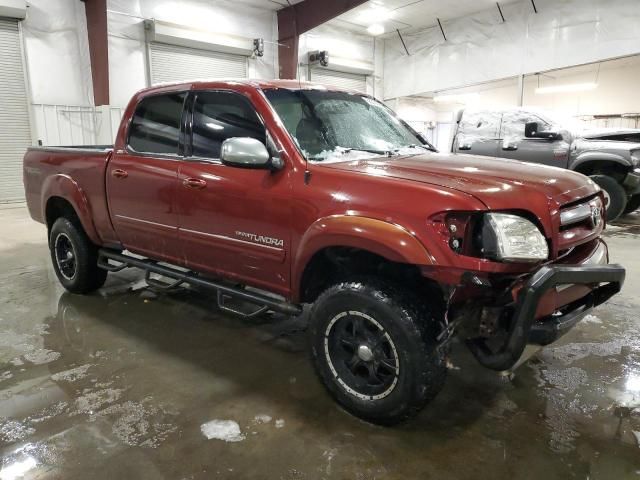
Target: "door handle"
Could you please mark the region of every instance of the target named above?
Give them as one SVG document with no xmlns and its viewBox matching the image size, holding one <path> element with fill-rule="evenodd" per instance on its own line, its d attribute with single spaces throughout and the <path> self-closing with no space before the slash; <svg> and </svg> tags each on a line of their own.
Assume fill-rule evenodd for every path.
<svg viewBox="0 0 640 480">
<path fill-rule="evenodd" d="M 507 151 L 514 151 L 518 149 L 518 144 L 516 140 L 510 139 L 507 138 L 502 141 L 502 150 Z"/>
<path fill-rule="evenodd" d="M 195 189 L 201 189 L 205 188 L 207 184 L 205 180 L 194 178 L 185 178 L 187 179 L 183 180 L 183 185 L 188 188 Z"/>
<path fill-rule="evenodd" d="M 125 178 L 128 176 L 128 172 L 124 170 L 120 169 L 113 169 L 111 172 L 112 176 L 116 178 Z"/>
</svg>

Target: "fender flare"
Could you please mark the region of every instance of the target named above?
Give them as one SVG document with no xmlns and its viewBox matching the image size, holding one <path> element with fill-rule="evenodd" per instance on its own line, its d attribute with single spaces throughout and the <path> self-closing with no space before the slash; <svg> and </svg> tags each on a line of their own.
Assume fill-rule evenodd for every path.
<svg viewBox="0 0 640 480">
<path fill-rule="evenodd" d="M 624 156 L 617 154 L 605 152 L 589 151 L 577 155 L 571 166 L 571 170 L 576 170 L 583 165 L 590 162 L 611 162 L 627 168 L 631 168 L 631 163 Z"/>
<path fill-rule="evenodd" d="M 46 208 L 49 201 L 54 197 L 59 197 L 69 202 L 77 215 L 84 230 L 93 243 L 100 245 L 101 240 L 94 225 L 89 202 L 88 197 L 79 185 L 69 176 L 65 174 L 56 174 L 47 178 L 42 185 L 42 205 L 43 219 L 46 224 Z"/>
<path fill-rule="evenodd" d="M 304 272 L 312 257 L 324 248 L 333 247 L 352 247 L 366 250 L 385 258 L 390 261 L 418 265 L 431 265 L 435 263 L 435 259 L 418 239 L 402 226 L 381 220 L 367 217 L 348 215 L 333 215 L 316 220 L 307 230 L 301 238 L 294 261 L 292 282 L 295 298 L 299 298 L 301 284 Z"/>
</svg>

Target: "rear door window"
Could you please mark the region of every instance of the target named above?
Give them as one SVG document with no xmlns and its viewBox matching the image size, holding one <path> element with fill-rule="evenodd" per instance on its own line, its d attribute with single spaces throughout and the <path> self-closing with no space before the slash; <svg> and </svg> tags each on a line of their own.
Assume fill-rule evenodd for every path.
<svg viewBox="0 0 640 480">
<path fill-rule="evenodd" d="M 176 92 L 168 94 L 156 95 L 142 99 L 136 108 L 130 127 L 128 144 L 131 149 L 138 153 L 159 154 L 170 154 L 177 155 L 179 151 L 180 126 L 183 109 L 184 100 L 186 96 L 186 92 Z"/>
<path fill-rule="evenodd" d="M 224 140 L 235 137 L 250 137 L 266 144 L 266 129 L 251 103 L 243 96 L 237 93 L 225 91 L 204 91 L 196 94 L 193 110 L 192 135 L 192 156 L 215 159 L 219 159 L 221 146 Z"/>
</svg>

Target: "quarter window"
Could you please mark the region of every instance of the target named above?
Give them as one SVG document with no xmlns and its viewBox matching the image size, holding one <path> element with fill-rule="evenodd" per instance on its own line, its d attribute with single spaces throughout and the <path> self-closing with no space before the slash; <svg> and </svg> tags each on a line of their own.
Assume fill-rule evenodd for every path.
<svg viewBox="0 0 640 480">
<path fill-rule="evenodd" d="M 134 151 L 142 153 L 178 154 L 181 116 L 186 92 L 175 93 L 151 96 L 144 99 L 138 104 L 131 123 L 129 137 L 129 145 Z"/>
<path fill-rule="evenodd" d="M 247 99 L 235 92 L 201 92 L 197 94 L 193 109 L 192 144 L 192 155 L 197 157 L 214 158 L 219 158 L 222 142 L 228 138 L 237 137 L 251 137 L 265 143 L 265 128 L 253 107 Z"/>
</svg>

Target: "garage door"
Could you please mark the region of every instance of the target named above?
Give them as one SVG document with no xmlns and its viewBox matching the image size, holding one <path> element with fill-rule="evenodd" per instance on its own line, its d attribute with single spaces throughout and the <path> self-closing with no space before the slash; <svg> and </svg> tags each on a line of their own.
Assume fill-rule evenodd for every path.
<svg viewBox="0 0 640 480">
<path fill-rule="evenodd" d="M 150 48 L 151 70 L 152 84 L 200 79 L 219 78 L 247 78 L 247 57 L 240 55 L 236 55 L 157 43 L 151 43 Z"/>
<path fill-rule="evenodd" d="M 334 71 L 327 68 L 317 67 L 313 67 L 310 71 L 310 78 L 312 82 L 328 85 L 350 90 L 354 90 L 359 92 L 366 93 L 366 76 L 357 74 Z"/>
<path fill-rule="evenodd" d="M 31 136 L 29 122 L 28 106 L 17 20 L 0 19 L 0 203 L 24 201 L 24 195 L 22 177 L 22 160 L 25 150 L 31 143 Z"/>
</svg>

